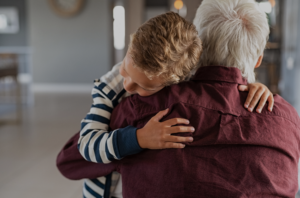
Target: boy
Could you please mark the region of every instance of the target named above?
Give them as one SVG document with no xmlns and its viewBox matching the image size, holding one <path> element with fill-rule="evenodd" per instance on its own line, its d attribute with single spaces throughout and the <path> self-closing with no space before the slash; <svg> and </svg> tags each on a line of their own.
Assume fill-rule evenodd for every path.
<svg viewBox="0 0 300 198">
<path fill-rule="evenodd" d="M 192 137 L 182 137 L 171 135 L 175 133 L 193 132 L 194 128 L 190 126 L 174 126 L 180 124 L 188 125 L 190 121 L 180 118 L 176 118 L 162 122 L 158 121 L 169 112 L 167 110 L 160 112 L 147 123 L 144 128 L 140 129 L 130 126 L 110 132 L 108 127 L 112 110 L 123 98 L 132 94 L 138 94 L 142 96 L 149 96 L 158 92 L 166 86 L 178 83 L 186 80 L 197 67 L 197 63 L 200 57 L 202 50 L 201 43 L 194 25 L 186 21 L 177 14 L 170 12 L 151 19 L 141 26 L 131 37 L 130 45 L 127 53 L 122 63 L 117 64 L 114 68 L 100 79 L 95 81 L 95 86 L 91 93 L 94 101 L 90 111 L 82 121 L 80 136 L 78 143 L 78 148 L 82 156 L 88 161 L 99 163 L 109 163 L 115 159 L 120 159 L 129 155 L 136 154 L 146 148 L 150 149 L 185 148 L 184 142 L 193 142 Z M 96 179 L 86 179 L 84 186 L 84 197 L 122 197 L 121 179 L 120 174 L 115 172 L 111 175 Z M 267 90 L 269 98 L 269 104 L 272 105 L 272 94 Z M 263 99 L 259 106 L 263 106 L 265 102 Z M 252 93 L 251 86 L 248 87 Z M 259 99 L 262 95 L 257 95 Z"/>
</svg>

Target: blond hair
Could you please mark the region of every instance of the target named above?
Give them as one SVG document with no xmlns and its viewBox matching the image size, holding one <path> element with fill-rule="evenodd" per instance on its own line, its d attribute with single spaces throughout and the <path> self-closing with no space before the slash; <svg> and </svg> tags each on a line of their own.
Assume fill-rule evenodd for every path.
<svg viewBox="0 0 300 198">
<path fill-rule="evenodd" d="M 203 42 L 203 53 L 200 59 L 200 66 L 213 66 L 220 65 L 230 67 L 235 67 L 240 69 L 242 76 L 246 78 L 249 84 L 255 82 L 255 77 L 254 68 L 260 56 L 262 55 L 265 48 L 269 33 L 269 28 L 266 13 L 260 10 L 254 1 L 255 0 L 204 0 L 198 9 L 194 21 L 195 25 Z"/>
<path fill-rule="evenodd" d="M 165 81 L 165 85 L 176 84 L 186 79 L 194 69 L 196 69 L 202 50 L 202 43 L 198 36 L 198 32 L 193 24 L 187 21 L 174 12 L 168 12 L 151 19 L 142 25 L 135 33 L 131 35 L 131 39 L 129 47 L 129 52 L 134 62 L 135 66 L 145 73 L 145 74 L 150 80 L 155 76 L 162 77 Z"/>
</svg>

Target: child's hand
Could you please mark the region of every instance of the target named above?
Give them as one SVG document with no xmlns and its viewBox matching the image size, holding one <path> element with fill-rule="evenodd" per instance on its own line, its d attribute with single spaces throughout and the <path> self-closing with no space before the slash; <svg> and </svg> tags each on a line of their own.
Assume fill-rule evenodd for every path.
<svg viewBox="0 0 300 198">
<path fill-rule="evenodd" d="M 274 104 L 274 100 L 273 95 L 268 88 L 264 85 L 260 83 L 251 83 L 253 84 L 244 85 L 240 85 L 239 88 L 240 91 L 249 91 L 249 93 L 244 106 L 248 109 L 248 111 L 252 112 L 254 108 L 258 103 L 259 102 L 259 104 L 256 109 L 256 112 L 261 113 L 262 109 L 266 103 L 267 100 L 268 102 L 268 110 L 271 111 L 272 111 Z"/>
<path fill-rule="evenodd" d="M 137 129 L 137 136 L 138 142 L 141 148 L 154 149 L 180 148 L 184 148 L 185 146 L 182 142 L 192 142 L 194 138 L 190 137 L 183 137 L 171 135 L 175 133 L 190 132 L 194 132 L 194 127 L 188 126 L 173 126 L 179 124 L 189 124 L 188 120 L 180 118 L 175 118 L 162 122 L 158 122 L 168 113 L 168 109 L 161 111 L 151 118 L 145 126 L 141 129 Z"/>
</svg>

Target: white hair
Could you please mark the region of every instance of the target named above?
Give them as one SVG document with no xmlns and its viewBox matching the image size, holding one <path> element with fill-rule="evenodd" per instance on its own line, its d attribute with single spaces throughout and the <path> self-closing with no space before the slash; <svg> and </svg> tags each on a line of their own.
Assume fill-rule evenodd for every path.
<svg viewBox="0 0 300 198">
<path fill-rule="evenodd" d="M 234 67 L 240 69 L 243 77 L 247 79 L 249 84 L 255 82 L 255 77 L 254 68 L 259 58 L 263 54 L 268 38 L 269 32 L 270 32 L 266 13 L 260 10 L 254 0 L 204 0 L 198 9 L 194 20 L 194 24 L 198 31 L 199 36 L 203 43 L 203 52 L 200 59 L 200 66 L 221 66 Z"/>
</svg>

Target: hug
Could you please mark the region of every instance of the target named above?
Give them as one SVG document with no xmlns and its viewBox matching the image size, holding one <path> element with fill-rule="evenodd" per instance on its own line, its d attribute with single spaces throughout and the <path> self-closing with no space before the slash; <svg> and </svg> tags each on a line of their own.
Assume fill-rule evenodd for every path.
<svg viewBox="0 0 300 198">
<path fill-rule="evenodd" d="M 59 154 L 57 160 L 57 166 L 63 175 L 70 179 L 84 179 L 83 196 L 87 198 L 92 197 L 156 198 L 243 197 L 294 197 L 298 190 L 298 172 L 300 129 L 300 119 L 295 109 L 279 95 L 274 95 L 263 85 L 255 82 L 255 69 L 261 65 L 269 33 L 269 28 L 266 14 L 259 9 L 253 0 L 204 0 L 198 9 L 193 24 L 188 22 L 177 14 L 170 12 L 151 19 L 145 23 L 132 35 L 127 54 L 122 62 L 114 66 L 110 72 L 95 81 L 92 93 L 93 103 L 89 112 L 81 123 L 81 130 L 71 138 Z"/>
</svg>

